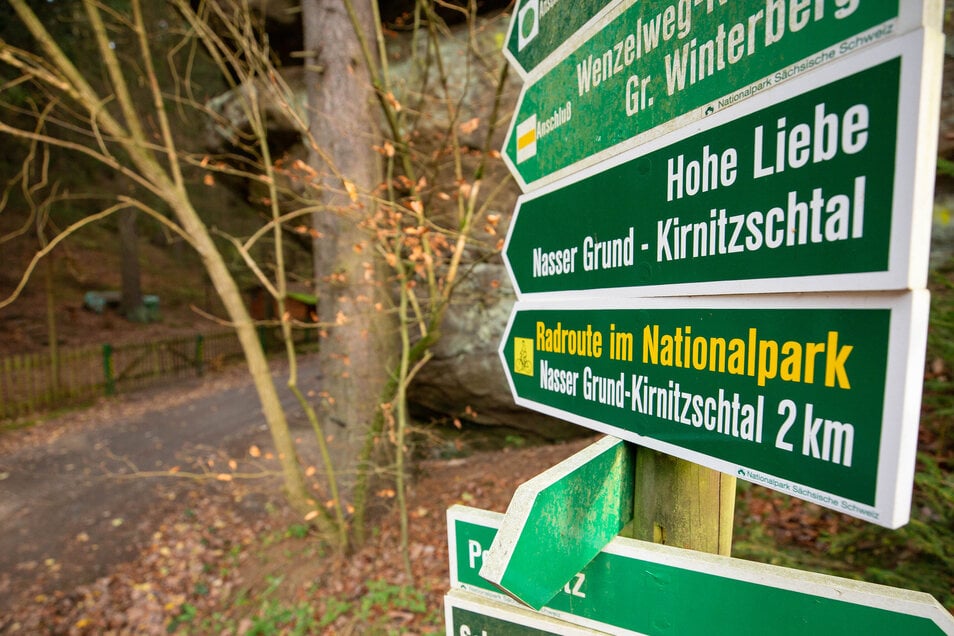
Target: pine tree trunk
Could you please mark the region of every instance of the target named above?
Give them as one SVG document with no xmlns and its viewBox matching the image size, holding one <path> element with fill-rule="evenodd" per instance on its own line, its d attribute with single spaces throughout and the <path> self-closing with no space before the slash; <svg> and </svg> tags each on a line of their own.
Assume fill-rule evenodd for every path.
<svg viewBox="0 0 954 636">
<path fill-rule="evenodd" d="M 313 242 L 319 321 L 329 326 L 321 342 L 320 355 L 323 395 L 318 411 L 326 432 L 331 438 L 333 455 L 347 491 L 361 470 L 361 457 L 380 406 L 396 351 L 395 329 L 377 301 L 385 299 L 375 249 L 357 222 L 373 213 L 374 204 L 368 196 L 381 181 L 379 159 L 372 146 L 380 143 L 375 117 L 375 96 L 353 26 L 342 0 L 303 0 L 302 5 L 307 59 L 311 134 L 333 167 L 314 149 L 309 161 L 322 178 L 322 209 L 314 214 L 313 223 L 320 236 Z M 371 41 L 372 0 L 354 0 L 354 8 Z"/>
<path fill-rule="evenodd" d="M 141 270 L 139 261 L 138 242 L 138 235 L 136 227 L 137 212 L 133 210 L 126 210 L 118 215 L 118 223 L 120 247 L 121 293 L 120 305 L 121 313 L 128 319 L 139 322 L 145 322 L 146 318 L 144 311 L 141 286 Z"/>
</svg>

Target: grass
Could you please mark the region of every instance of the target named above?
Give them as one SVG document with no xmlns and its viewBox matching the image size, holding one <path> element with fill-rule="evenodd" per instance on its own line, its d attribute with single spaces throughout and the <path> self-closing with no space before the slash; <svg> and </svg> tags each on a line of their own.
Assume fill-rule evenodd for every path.
<svg viewBox="0 0 954 636">
<path fill-rule="evenodd" d="M 165 629 L 171 634 L 239 633 L 254 636 L 336 633 L 388 635 L 406 634 L 412 624 L 414 633 L 435 633 L 444 622 L 440 610 L 428 607 L 428 592 L 406 583 L 399 584 L 385 579 L 385 573 L 363 581 L 336 568 L 318 567 L 327 555 L 310 525 L 293 522 L 261 530 L 250 543 L 220 547 L 218 562 L 206 565 L 206 571 L 219 573 L 215 583 L 200 576 L 172 612 Z M 224 585 L 238 584 L 228 593 L 220 597 L 214 593 Z M 200 523 L 187 509 L 182 515 L 193 523 Z"/>
<path fill-rule="evenodd" d="M 290 590 L 283 589 L 285 581 L 283 576 L 271 576 L 265 589 L 252 600 L 247 593 L 240 593 L 232 600 L 231 606 L 245 609 L 244 618 L 218 613 L 209 618 L 200 618 L 196 606 L 190 603 L 183 603 L 167 628 L 169 634 L 242 633 L 247 636 L 304 635 L 345 628 L 351 633 L 365 633 L 397 636 L 406 632 L 393 624 L 394 617 L 409 614 L 424 616 L 424 624 L 438 625 L 442 622 L 440 616 L 428 615 L 425 593 L 406 585 L 397 585 L 381 580 L 367 581 L 366 591 L 359 600 L 330 596 L 317 602 L 313 599 L 291 600 Z"/>
</svg>

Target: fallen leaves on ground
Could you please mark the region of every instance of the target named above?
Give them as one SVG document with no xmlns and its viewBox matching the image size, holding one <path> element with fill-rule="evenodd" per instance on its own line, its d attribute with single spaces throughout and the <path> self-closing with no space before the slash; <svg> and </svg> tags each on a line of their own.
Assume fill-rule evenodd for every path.
<svg viewBox="0 0 954 636">
<path fill-rule="evenodd" d="M 304 633 L 349 634 L 383 633 L 422 634 L 443 631 L 442 599 L 449 585 L 445 510 L 456 502 L 504 512 L 516 486 L 582 448 L 589 439 L 566 444 L 477 453 L 471 456 L 420 462 L 418 476 L 408 493 L 410 575 L 406 572 L 401 551 L 399 516 L 393 508 L 376 519 L 367 544 L 347 557 L 331 555 L 304 522 L 268 493 L 253 491 L 239 480 L 198 486 L 183 497 L 177 514 L 157 519 L 138 557 L 90 584 L 52 594 L 30 596 L 28 590 L 9 616 L 0 616 L 0 633 L 51 634 L 283 633 L 304 626 Z"/>
</svg>

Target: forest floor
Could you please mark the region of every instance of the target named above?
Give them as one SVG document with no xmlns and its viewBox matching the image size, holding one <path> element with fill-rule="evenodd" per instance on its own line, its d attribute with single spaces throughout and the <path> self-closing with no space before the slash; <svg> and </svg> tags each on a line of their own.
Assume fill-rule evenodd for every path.
<svg viewBox="0 0 954 636">
<path fill-rule="evenodd" d="M 171 387 L 106 401 L 88 410 L 68 413 L 0 438 L 0 633 L 243 633 L 286 633 L 300 628 L 305 633 L 430 633 L 442 630 L 441 603 L 448 581 L 445 510 L 456 502 L 503 512 L 516 486 L 588 444 L 589 439 L 566 444 L 469 453 L 466 435 L 457 439 L 457 457 L 420 460 L 409 496 L 411 574 L 403 567 L 396 512 L 377 517 L 371 539 L 347 560 L 326 553 L 306 522 L 289 511 L 282 500 L 277 466 L 245 376 L 239 368 L 182 387 Z M 293 431 L 306 435 L 303 421 L 292 416 Z M 394 493 L 384 490 L 377 497 L 389 503 Z"/>
</svg>

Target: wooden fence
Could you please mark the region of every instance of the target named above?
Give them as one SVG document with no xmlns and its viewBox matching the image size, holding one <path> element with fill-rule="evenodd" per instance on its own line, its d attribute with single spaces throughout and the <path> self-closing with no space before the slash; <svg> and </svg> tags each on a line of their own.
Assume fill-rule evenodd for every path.
<svg viewBox="0 0 954 636">
<path fill-rule="evenodd" d="M 54 365 L 49 352 L 22 354 L 0 358 L 0 421 L 15 420 L 50 410 L 87 404 L 99 397 L 137 390 L 179 377 L 200 376 L 208 369 L 216 369 L 242 359 L 242 350 L 234 331 L 230 331 L 150 342 L 58 349 L 58 364 Z M 262 344 L 266 351 L 276 348 L 274 340 L 264 329 L 260 332 Z M 296 330 L 296 342 L 308 344 L 314 340 L 313 332 Z"/>
</svg>

